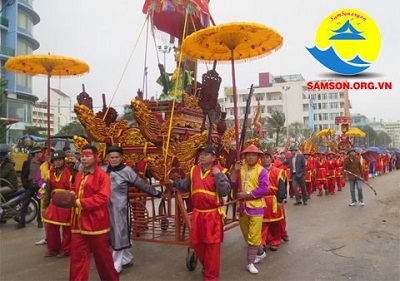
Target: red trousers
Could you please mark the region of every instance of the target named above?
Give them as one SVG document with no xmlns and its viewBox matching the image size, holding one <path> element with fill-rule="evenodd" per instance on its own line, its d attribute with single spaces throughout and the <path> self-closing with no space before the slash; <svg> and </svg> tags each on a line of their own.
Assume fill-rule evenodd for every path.
<svg viewBox="0 0 400 281">
<path fill-rule="evenodd" d="M 61 253 L 68 254 L 70 253 L 71 233 L 70 226 L 62 226 L 58 225 L 49 223 L 46 223 L 46 231 L 47 249 L 48 253 Z M 60 229 L 62 227 L 62 236 L 60 233 Z"/>
<path fill-rule="evenodd" d="M 367 171 L 363 171 L 363 173 L 364 181 L 368 182 L 369 178 L 369 170 L 365 170 Z"/>
<path fill-rule="evenodd" d="M 278 221 L 272 222 L 263 222 L 262 227 L 262 245 L 266 245 L 268 244 L 271 246 L 279 246 L 281 242 L 281 239 L 285 238 L 289 238 L 286 229 L 286 219 L 283 219 Z"/>
<path fill-rule="evenodd" d="M 107 239 L 107 233 L 96 235 L 86 235 L 74 233 L 73 232 L 71 241 L 70 274 L 69 280 L 72 281 L 89 280 L 90 262 L 90 255 L 92 252 L 100 279 L 101 280 L 106 280 L 110 281 L 119 280 L 119 275 L 115 269 L 111 251 Z"/>
<path fill-rule="evenodd" d="M 342 177 L 340 176 L 341 177 L 336 177 L 336 182 L 338 189 L 342 189 L 344 186 L 344 182 Z"/>
<path fill-rule="evenodd" d="M 334 194 L 335 193 L 336 183 L 336 177 L 329 177 L 328 180 L 328 189 L 330 194 Z"/>
<path fill-rule="evenodd" d="M 191 245 L 194 250 L 196 255 L 204 268 L 203 281 L 216 281 L 219 279 L 220 267 L 220 259 L 221 243 L 208 244 L 202 243 Z"/>
<path fill-rule="evenodd" d="M 294 195 L 295 195 L 292 183 L 292 181 L 289 181 L 289 195 L 291 199 Z"/>
<path fill-rule="evenodd" d="M 316 185 L 318 189 L 320 194 L 322 194 L 322 189 L 327 190 L 328 190 L 327 183 L 327 181 L 323 180 L 325 181 L 321 180 L 317 180 L 316 183 Z"/>
<path fill-rule="evenodd" d="M 311 180 L 310 182 L 306 182 L 306 187 L 308 195 L 309 197 L 313 192 L 313 186 Z"/>
</svg>

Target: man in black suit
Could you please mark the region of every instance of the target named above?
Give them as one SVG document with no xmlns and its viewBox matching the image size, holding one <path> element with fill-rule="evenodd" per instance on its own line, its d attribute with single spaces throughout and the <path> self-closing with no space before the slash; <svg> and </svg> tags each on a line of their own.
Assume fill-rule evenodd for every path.
<svg viewBox="0 0 400 281">
<path fill-rule="evenodd" d="M 306 187 L 305 179 L 306 167 L 305 162 L 305 158 L 302 153 L 298 153 L 298 150 L 296 146 L 291 146 L 289 149 L 292 155 L 283 162 L 288 165 L 289 163 L 292 182 L 293 189 L 295 194 L 296 201 L 293 205 L 300 205 L 302 204 L 298 189 L 299 184 L 300 185 L 302 194 L 303 204 L 308 205 L 307 201 L 308 197 Z"/>
</svg>

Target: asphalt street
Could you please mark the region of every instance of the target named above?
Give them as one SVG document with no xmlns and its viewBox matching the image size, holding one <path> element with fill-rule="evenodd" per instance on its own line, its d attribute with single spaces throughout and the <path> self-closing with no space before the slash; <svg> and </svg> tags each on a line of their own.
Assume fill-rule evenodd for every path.
<svg viewBox="0 0 400 281">
<path fill-rule="evenodd" d="M 397 171 L 369 180 L 377 191 L 377 196 L 364 184 L 365 206 L 348 207 L 350 196 L 347 184 L 342 192 L 338 192 L 334 195 L 319 197 L 313 194 L 308 206 L 293 206 L 294 199 L 289 199 L 286 205 L 287 225 L 290 241 L 282 244 L 278 251 L 274 252 L 269 251 L 266 258 L 257 266 L 260 272 L 256 275 L 252 275 L 246 271 L 246 247 L 238 226 L 225 232 L 225 240 L 222 247 L 220 280 L 373 280 L 400 280 L 400 171 Z M 44 230 L 36 227 L 36 223 L 32 223 L 23 229 L 15 229 L 13 220 L 0 225 L 0 280 L 69 280 L 69 258 L 45 258 L 46 246 L 35 246 L 34 243 L 44 237 Z M 188 247 L 176 245 L 134 241 L 132 251 L 134 255 L 134 266 L 126 269 L 120 275 L 120 280 L 202 280 L 201 268 L 199 264 L 194 271 L 188 271 L 185 261 Z M 99 280 L 95 267 L 92 261 L 90 276 L 90 280 Z"/>
</svg>

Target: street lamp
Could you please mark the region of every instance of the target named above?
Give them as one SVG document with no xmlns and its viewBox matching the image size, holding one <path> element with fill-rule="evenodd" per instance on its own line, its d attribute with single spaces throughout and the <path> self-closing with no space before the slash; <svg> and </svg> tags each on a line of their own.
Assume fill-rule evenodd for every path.
<svg viewBox="0 0 400 281">
<path fill-rule="evenodd" d="M 164 70 L 166 70 L 166 54 L 169 54 L 172 49 L 172 46 L 170 45 L 158 45 L 158 51 L 163 54 L 164 66 Z"/>
</svg>

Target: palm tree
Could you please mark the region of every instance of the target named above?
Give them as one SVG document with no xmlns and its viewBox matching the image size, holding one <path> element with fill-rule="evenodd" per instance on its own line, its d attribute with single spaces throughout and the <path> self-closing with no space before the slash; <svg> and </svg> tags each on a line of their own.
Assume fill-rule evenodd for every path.
<svg viewBox="0 0 400 281">
<path fill-rule="evenodd" d="M 278 147 L 279 141 L 279 134 L 281 130 L 284 126 L 285 122 L 285 115 L 282 111 L 272 110 L 270 116 L 271 117 L 267 117 L 267 123 L 269 126 L 270 127 L 274 129 L 276 133 L 276 144 L 275 142 L 276 147 Z"/>
</svg>

